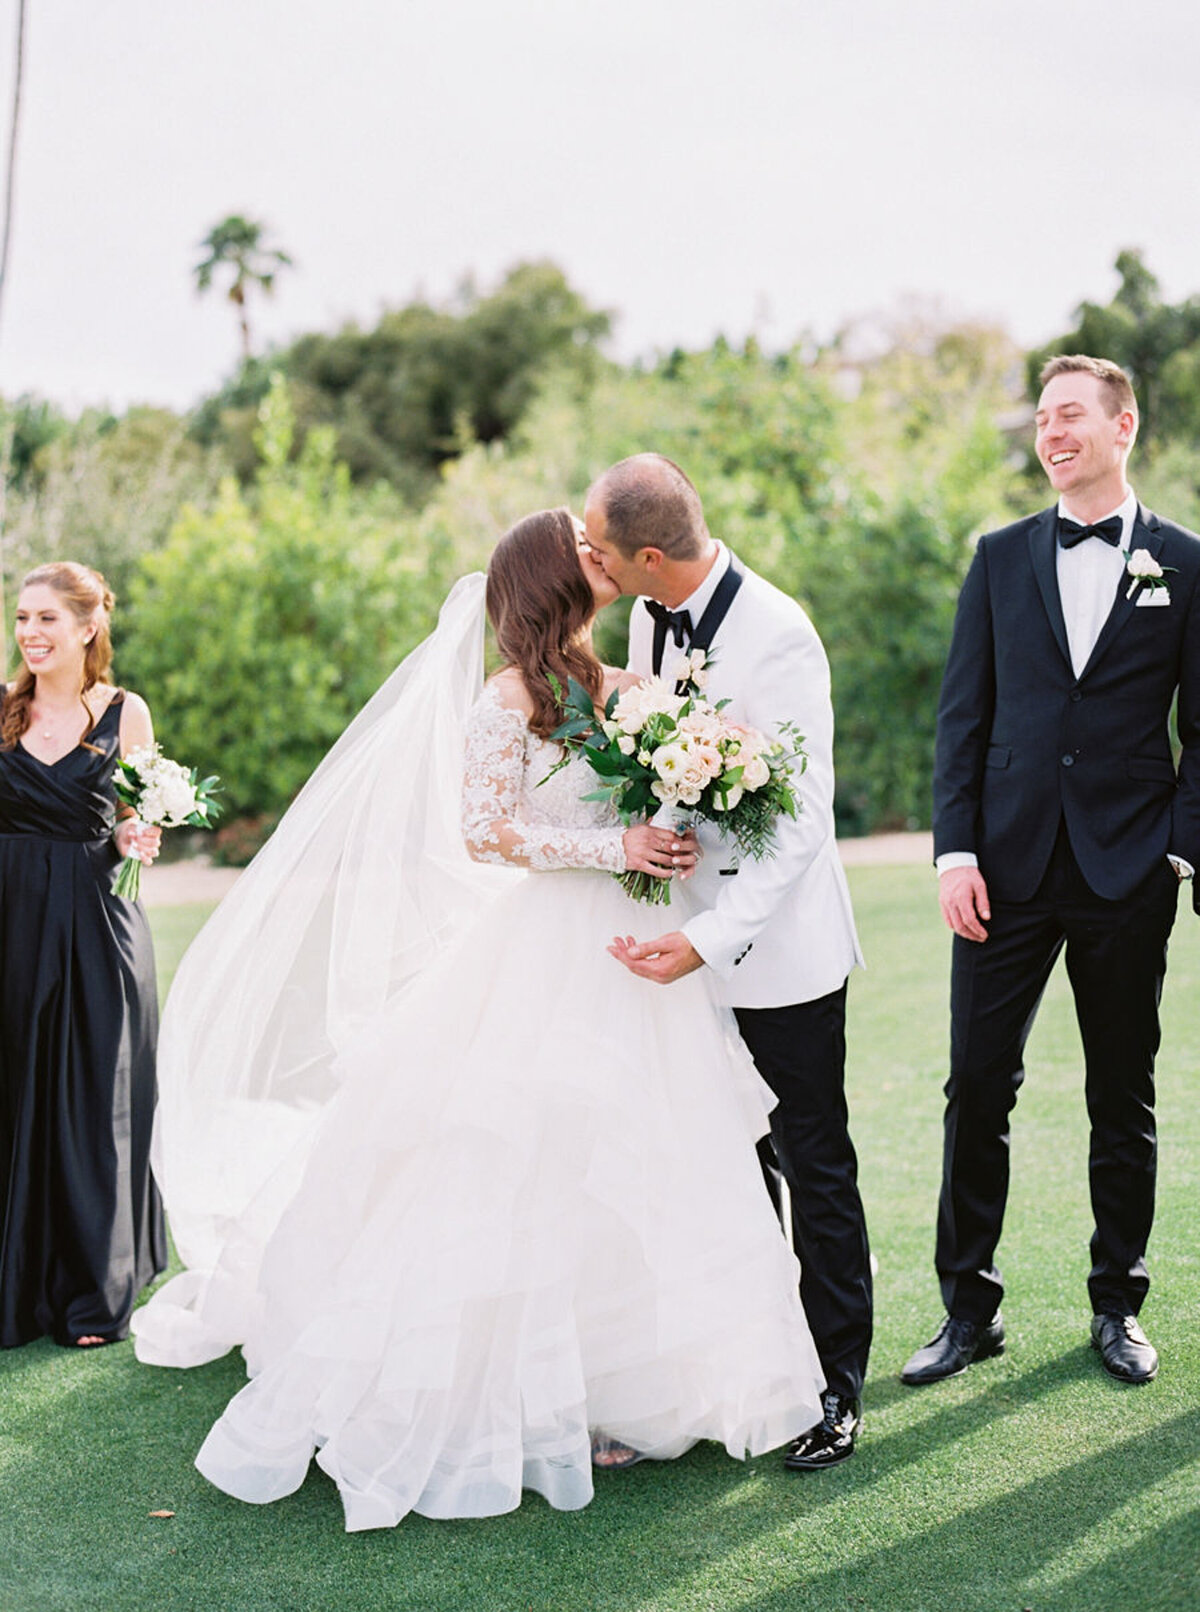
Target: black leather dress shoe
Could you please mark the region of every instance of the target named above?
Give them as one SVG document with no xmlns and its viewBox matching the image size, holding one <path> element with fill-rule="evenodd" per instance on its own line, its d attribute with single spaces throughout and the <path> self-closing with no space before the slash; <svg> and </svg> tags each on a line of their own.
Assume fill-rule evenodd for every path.
<svg viewBox="0 0 1200 1612">
<path fill-rule="evenodd" d="M 857 1399 L 830 1391 L 822 1395 L 823 1419 L 791 1443 L 784 1457 L 784 1468 L 795 1471 L 818 1471 L 838 1463 L 853 1455 L 857 1435 L 862 1425 L 861 1406 Z"/>
<path fill-rule="evenodd" d="M 921 1385 L 938 1381 L 964 1372 L 971 1363 L 1002 1354 L 1005 1348 L 1005 1338 L 1001 1314 L 997 1312 L 990 1322 L 981 1324 L 947 1316 L 932 1340 L 913 1354 L 901 1372 L 901 1380 L 908 1385 Z"/>
<path fill-rule="evenodd" d="M 1091 1345 L 1099 1351 L 1106 1371 L 1116 1379 L 1133 1384 L 1150 1382 L 1158 1372 L 1158 1356 L 1133 1315 L 1097 1314 L 1091 1319 Z"/>
</svg>

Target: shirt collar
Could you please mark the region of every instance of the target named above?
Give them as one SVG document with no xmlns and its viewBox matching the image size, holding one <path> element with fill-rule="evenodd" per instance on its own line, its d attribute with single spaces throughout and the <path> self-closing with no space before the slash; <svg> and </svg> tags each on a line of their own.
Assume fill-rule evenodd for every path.
<svg viewBox="0 0 1200 1612">
<path fill-rule="evenodd" d="M 704 580 L 700 584 L 676 609 L 688 612 L 694 631 L 712 598 L 720 581 L 732 561 L 728 550 L 720 540 L 716 540 L 717 556 Z"/>
<path fill-rule="evenodd" d="M 1129 487 L 1125 497 L 1120 504 L 1106 514 L 1103 519 L 1119 516 L 1122 522 L 1121 547 L 1127 549 L 1130 544 L 1132 528 L 1138 514 L 1138 501 L 1133 490 Z M 1085 522 L 1070 509 L 1064 498 L 1060 496 L 1057 506 L 1057 512 L 1059 516 L 1073 521 L 1080 525 L 1099 524 L 1095 522 Z"/>
</svg>

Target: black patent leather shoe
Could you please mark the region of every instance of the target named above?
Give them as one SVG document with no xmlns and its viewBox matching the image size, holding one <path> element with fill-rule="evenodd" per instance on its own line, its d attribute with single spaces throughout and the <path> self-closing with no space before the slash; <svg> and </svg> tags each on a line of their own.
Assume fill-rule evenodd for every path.
<svg viewBox="0 0 1200 1612">
<path fill-rule="evenodd" d="M 1159 1370 L 1157 1353 L 1132 1315 L 1098 1314 L 1093 1317 L 1091 1325 L 1091 1343 L 1099 1352 L 1106 1371 L 1115 1378 L 1126 1383 L 1139 1384 L 1151 1381 Z"/>
<path fill-rule="evenodd" d="M 784 1468 L 794 1471 L 818 1471 L 839 1463 L 853 1455 L 857 1435 L 862 1425 L 861 1406 L 857 1399 L 830 1391 L 822 1395 L 823 1419 L 790 1443 L 784 1457 Z"/>
<path fill-rule="evenodd" d="M 962 1373 L 974 1362 L 1003 1354 L 1005 1347 L 1005 1338 L 1001 1314 L 997 1312 L 990 1322 L 981 1324 L 947 1316 L 932 1340 L 913 1354 L 901 1372 L 901 1380 L 908 1385 L 921 1385 L 942 1380 Z"/>
</svg>

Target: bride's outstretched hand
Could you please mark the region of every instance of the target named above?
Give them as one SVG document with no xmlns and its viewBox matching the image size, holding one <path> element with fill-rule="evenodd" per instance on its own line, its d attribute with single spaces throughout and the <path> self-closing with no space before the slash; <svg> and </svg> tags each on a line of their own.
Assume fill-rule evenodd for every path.
<svg viewBox="0 0 1200 1612">
<path fill-rule="evenodd" d="M 623 843 L 627 870 L 646 873 L 663 878 L 675 876 L 685 880 L 694 872 L 700 849 L 693 830 L 682 833 L 647 822 L 633 825 L 624 832 Z"/>
</svg>

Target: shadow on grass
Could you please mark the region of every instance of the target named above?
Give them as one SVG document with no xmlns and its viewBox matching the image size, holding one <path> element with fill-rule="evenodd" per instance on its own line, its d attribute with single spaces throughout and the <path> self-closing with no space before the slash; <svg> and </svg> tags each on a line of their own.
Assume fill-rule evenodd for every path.
<svg viewBox="0 0 1200 1612">
<path fill-rule="evenodd" d="M 411 1516 L 398 1529 L 346 1536 L 335 1488 L 315 1467 L 300 1492 L 270 1507 L 245 1507 L 206 1485 L 190 1464 L 205 1432 L 245 1377 L 238 1354 L 186 1373 L 140 1367 L 127 1344 L 84 1359 L 39 1343 L 0 1361 L 6 1438 L 0 1464 L 0 1550 L 18 1590 L 4 1612 L 104 1605 L 113 1612 L 213 1608 L 221 1612 L 388 1608 L 430 1612 L 626 1612 L 711 1605 L 741 1612 L 802 1612 L 806 1608 L 875 1608 L 883 1612 L 1015 1609 L 1015 1590 L 1131 1497 L 1195 1456 L 1200 1410 L 1178 1417 L 964 1511 L 960 1495 L 980 1457 L 977 1434 L 1095 1371 L 1086 1350 L 1074 1350 L 1023 1375 L 987 1384 L 967 1401 L 939 1405 L 936 1390 L 896 1392 L 848 1465 L 809 1480 L 783 1474 L 776 1454 L 739 1466 L 709 1445 L 666 1467 L 649 1464 L 598 1478 L 596 1502 L 584 1513 L 558 1514 L 530 1495 L 518 1516 L 443 1524 Z M 963 1479 L 913 1472 L 938 1449 L 952 1454 L 963 1445 Z M 1096 1577 L 1084 1574 L 1052 1604 L 1108 1606 L 1118 1602 L 1081 1595 Z M 888 1428 L 897 1400 L 920 1410 L 928 1393 L 929 1415 Z M 1162 1531 L 1162 1548 L 1181 1551 L 1183 1532 L 1171 1525 Z M 1157 1563 L 1166 1584 L 1184 1568 Z M 925 1487 L 927 1511 L 910 1498 Z M 159 1508 L 176 1513 L 169 1521 L 150 1517 Z M 1172 1605 L 1140 1597 L 1139 1607 Z"/>
<path fill-rule="evenodd" d="M 1052 1472 L 876 1552 L 865 1552 L 852 1567 L 823 1574 L 798 1573 L 789 1585 L 738 1603 L 738 1612 L 799 1612 L 803 1608 L 855 1607 L 887 1612 L 926 1606 L 948 1612 L 1015 1607 L 1014 1592 L 1062 1555 L 1066 1548 L 1163 1478 L 1165 1467 L 1194 1461 L 1200 1435 L 1200 1409 L 1161 1424 L 1152 1440 L 1141 1434 Z M 1147 1595 L 1138 1560 L 1153 1564 L 1161 1582 L 1174 1583 L 1195 1572 L 1196 1530 L 1194 1516 L 1171 1521 L 1130 1551 L 1124 1543 L 1101 1563 L 1062 1586 L 1038 1595 L 1038 1608 L 1056 1605 L 1065 1608 L 1188 1605 Z"/>
<path fill-rule="evenodd" d="M 1042 1603 L 1050 1606 L 1055 1598 L 1063 1608 L 1103 1608 L 1119 1604 L 1134 1608 L 1150 1605 L 1183 1609 L 1200 1607 L 1200 1519 L 1195 1504 L 1190 1511 L 1142 1537 L 1135 1545 L 1123 1548 L 1116 1562 L 1110 1557 L 1061 1581 Z M 1200 1491 L 1200 1473 L 1195 1488 Z"/>
</svg>

